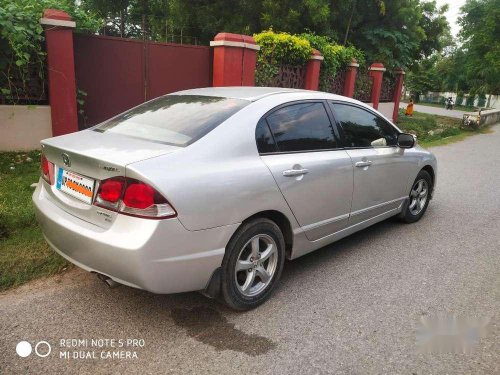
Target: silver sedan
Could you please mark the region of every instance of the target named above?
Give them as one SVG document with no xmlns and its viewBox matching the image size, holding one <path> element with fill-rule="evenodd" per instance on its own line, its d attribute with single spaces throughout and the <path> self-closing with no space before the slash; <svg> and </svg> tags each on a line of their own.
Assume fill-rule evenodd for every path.
<svg viewBox="0 0 500 375">
<path fill-rule="evenodd" d="M 33 196 L 37 217 L 47 241 L 59 254 L 83 269 L 96 273 L 109 284 L 119 283 L 157 293 L 200 291 L 239 310 L 251 309 L 264 302 L 277 286 L 285 259 L 294 259 L 394 215 L 408 223 L 418 221 L 426 211 L 436 183 L 437 164 L 433 155 L 416 144 L 414 136 L 402 132 L 385 117 L 365 104 L 349 98 L 319 92 L 276 88 L 229 87 L 186 90 L 154 99 L 87 130 L 42 141 L 41 179 Z"/>
</svg>

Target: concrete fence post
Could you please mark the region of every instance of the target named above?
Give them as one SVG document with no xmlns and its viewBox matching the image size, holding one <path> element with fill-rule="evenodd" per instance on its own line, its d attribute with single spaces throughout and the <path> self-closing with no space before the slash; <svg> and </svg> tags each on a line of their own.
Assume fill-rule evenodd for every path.
<svg viewBox="0 0 500 375">
<path fill-rule="evenodd" d="M 394 106 L 392 119 L 394 123 L 396 123 L 398 119 L 399 108 L 400 100 L 401 102 L 402 88 L 403 88 L 405 72 L 401 69 L 396 69 L 395 72 L 396 79 L 393 97 Z"/>
<path fill-rule="evenodd" d="M 256 62 L 257 58 L 256 54 L 260 47 L 256 44 L 254 39 L 250 36 L 228 33 L 218 33 L 210 44 L 214 48 L 213 69 L 213 81 L 212 85 L 215 87 L 228 86 L 254 86 L 255 82 L 255 78 Z"/>
<path fill-rule="evenodd" d="M 46 9 L 43 14 L 43 18 L 39 21 L 44 26 L 47 55 L 47 63 L 49 94 L 49 100 L 51 111 L 52 131 L 52 135 L 56 136 L 78 131 L 78 124 L 76 94 L 73 42 L 73 30 L 76 26 L 74 21 L 66 12 L 53 9 Z"/>
<path fill-rule="evenodd" d="M 343 93 L 344 96 L 352 98 L 354 96 L 355 84 L 356 80 L 357 72 L 359 65 L 356 59 L 353 58 L 351 62 L 347 67 L 344 84 Z"/>
<path fill-rule="evenodd" d="M 372 87 L 371 98 L 371 102 L 374 109 L 378 109 L 381 93 L 383 77 L 383 74 L 386 70 L 383 64 L 374 62 L 369 68 L 369 74 L 373 81 Z"/>
<path fill-rule="evenodd" d="M 324 58 L 318 50 L 314 49 L 313 48 L 313 52 L 306 66 L 305 80 L 304 85 L 304 89 L 309 90 L 318 90 L 319 86 L 319 79 L 321 62 Z"/>
</svg>

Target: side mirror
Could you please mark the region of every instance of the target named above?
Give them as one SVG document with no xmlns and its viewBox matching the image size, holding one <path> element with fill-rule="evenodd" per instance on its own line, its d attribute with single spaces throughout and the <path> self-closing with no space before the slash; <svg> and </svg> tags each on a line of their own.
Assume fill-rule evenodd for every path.
<svg viewBox="0 0 500 375">
<path fill-rule="evenodd" d="M 397 143 L 400 148 L 411 148 L 415 146 L 415 137 L 411 134 L 406 133 L 402 133 L 398 135 L 398 138 Z"/>
</svg>

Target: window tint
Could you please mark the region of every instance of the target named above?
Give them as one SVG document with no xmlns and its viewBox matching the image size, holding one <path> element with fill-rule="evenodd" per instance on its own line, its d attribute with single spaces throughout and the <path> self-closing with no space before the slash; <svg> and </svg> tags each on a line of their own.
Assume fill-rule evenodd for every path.
<svg viewBox="0 0 500 375">
<path fill-rule="evenodd" d="M 396 146 L 398 133 L 394 127 L 378 116 L 366 110 L 354 106 L 335 103 L 332 103 L 334 111 L 335 118 L 342 127 L 345 135 L 345 147 L 366 147 L 389 146 Z"/>
<path fill-rule="evenodd" d="M 265 119 L 261 119 L 258 124 L 256 130 L 256 138 L 257 146 L 259 153 L 268 153 L 277 151 L 275 143 L 268 125 Z"/>
<path fill-rule="evenodd" d="M 192 95 L 167 95 L 150 101 L 128 111 L 94 128 L 94 131 L 115 133 L 177 146 L 186 146 L 198 140 L 241 109 L 251 102 L 244 100 L 216 97 Z"/>
<path fill-rule="evenodd" d="M 332 149 L 337 147 L 332 126 L 325 109 L 322 103 L 299 103 L 282 108 L 274 112 L 267 117 L 267 121 L 276 141 L 279 151 L 304 151 L 309 150 Z"/>
</svg>

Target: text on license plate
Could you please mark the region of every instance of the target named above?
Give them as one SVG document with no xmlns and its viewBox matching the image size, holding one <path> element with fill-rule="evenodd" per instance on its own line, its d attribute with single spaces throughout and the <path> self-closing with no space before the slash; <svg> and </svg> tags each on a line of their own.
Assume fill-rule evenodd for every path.
<svg viewBox="0 0 500 375">
<path fill-rule="evenodd" d="M 93 195 L 94 185 L 94 180 L 69 171 L 63 169 L 59 167 L 58 169 L 56 185 L 57 189 L 86 203 L 91 204 Z"/>
</svg>

